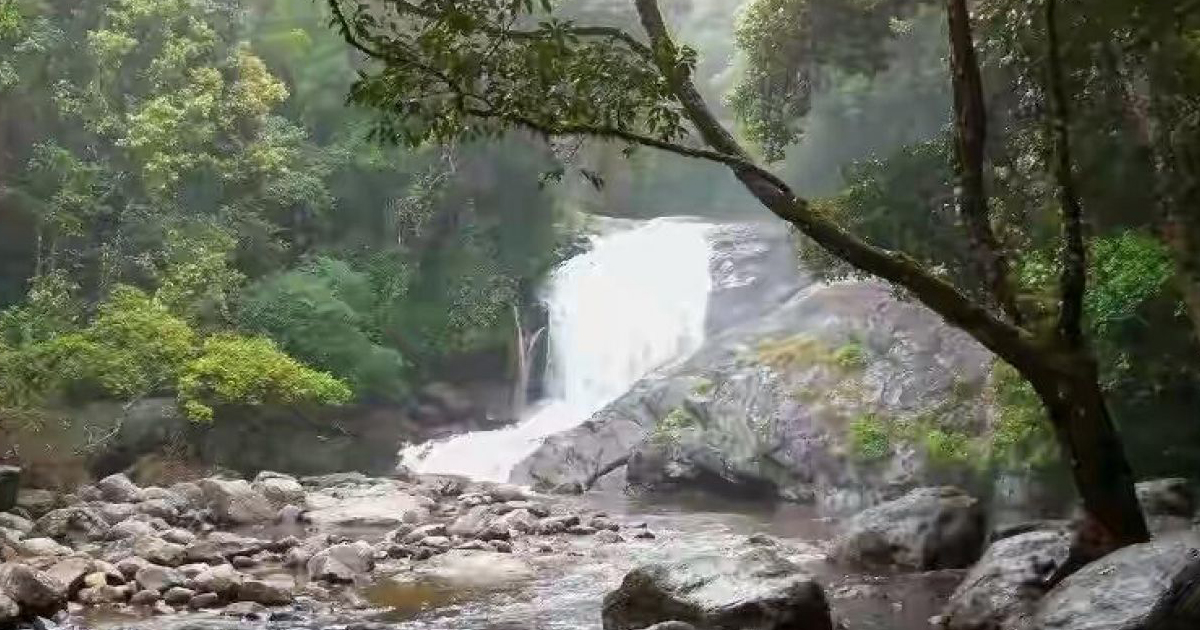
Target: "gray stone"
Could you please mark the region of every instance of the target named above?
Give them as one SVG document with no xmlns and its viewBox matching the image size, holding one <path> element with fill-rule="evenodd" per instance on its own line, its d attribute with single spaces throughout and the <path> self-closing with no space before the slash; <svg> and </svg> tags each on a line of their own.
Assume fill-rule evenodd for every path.
<svg viewBox="0 0 1200 630">
<path fill-rule="evenodd" d="M 173 587 L 182 586 L 188 583 L 187 577 L 180 571 L 176 569 L 152 564 L 148 564 L 139 569 L 135 574 L 134 579 L 142 589 L 162 592 Z"/>
<path fill-rule="evenodd" d="M 848 521 L 833 542 L 830 556 L 838 562 L 858 566 L 879 568 L 892 566 L 917 570 L 967 568 L 980 556 L 985 538 L 985 519 L 981 504 L 956 487 L 915 489 L 904 496 L 863 511 Z"/>
<path fill-rule="evenodd" d="M 73 597 L 83 586 L 84 578 L 96 568 L 96 562 L 90 558 L 79 556 L 73 556 L 61 560 L 44 570 L 51 579 L 65 587 L 67 597 Z"/>
<path fill-rule="evenodd" d="M 706 630 L 753 628 L 757 630 L 832 630 L 832 625 L 828 604 L 821 588 L 813 578 L 771 549 L 755 548 L 738 554 L 697 556 L 667 563 L 649 564 L 637 568 L 626 575 L 618 589 L 604 597 L 602 612 L 603 630 L 636 630 L 665 621 L 682 621 Z"/>
<path fill-rule="evenodd" d="M 221 615 L 242 618 L 256 618 L 266 613 L 266 608 L 261 604 L 251 601 L 240 601 L 228 605 L 221 611 Z"/>
<path fill-rule="evenodd" d="M 84 588 L 80 591 L 77 597 L 78 601 L 86 605 L 90 605 L 117 604 L 126 602 L 129 598 L 131 594 L 130 588 L 126 586 L 116 586 L 105 585 L 101 586 Z"/>
<path fill-rule="evenodd" d="M 18 531 L 24 534 L 28 534 L 32 531 L 34 526 L 33 522 L 18 515 L 6 512 L 0 512 L 0 528 Z"/>
<path fill-rule="evenodd" d="M 253 483 L 252 488 L 266 498 L 274 506 L 278 508 L 288 505 L 303 506 L 305 501 L 305 491 L 298 481 L 291 477 L 275 474 L 277 476 L 264 477 L 261 473 Z"/>
<path fill-rule="evenodd" d="M 18 604 L 5 593 L 0 590 L 0 627 L 6 627 L 14 623 L 19 619 L 20 613 L 20 608 Z"/>
<path fill-rule="evenodd" d="M 449 535 L 449 529 L 445 524 L 435 523 L 416 528 L 404 537 L 403 542 L 410 543 L 417 543 L 428 537 L 443 537 Z"/>
<path fill-rule="evenodd" d="M 237 525 L 245 525 L 272 521 L 278 510 L 261 494 L 255 490 L 245 480 L 231 480 L 208 478 L 200 482 L 206 501 L 214 516 L 219 522 Z"/>
<path fill-rule="evenodd" d="M 508 531 L 515 532 L 521 534 L 527 534 L 533 532 L 537 527 L 538 523 L 536 517 L 527 509 L 522 508 L 513 510 L 497 518 L 493 524 Z"/>
<path fill-rule="evenodd" d="M 609 530 L 599 530 L 594 534 L 593 539 L 600 543 L 608 544 L 624 542 L 624 539 L 616 532 Z"/>
<path fill-rule="evenodd" d="M 16 506 L 24 510 L 35 519 L 42 517 L 61 505 L 60 495 L 50 490 L 27 488 L 20 488 L 17 495 Z"/>
<path fill-rule="evenodd" d="M 245 579 L 237 589 L 237 599 L 254 602 L 267 606 L 281 606 L 290 604 L 294 601 L 294 597 L 290 589 L 283 585 L 258 579 Z"/>
<path fill-rule="evenodd" d="M 1145 512 L 1149 516 L 1161 516 L 1190 518 L 1196 513 L 1196 506 L 1195 495 L 1190 480 L 1183 478 L 1167 478 L 1140 482 L 1136 484 L 1136 492 Z"/>
<path fill-rule="evenodd" d="M 152 563 L 174 567 L 184 563 L 186 558 L 186 550 L 184 546 L 168 542 L 156 536 L 141 536 L 134 541 L 134 554 Z"/>
<path fill-rule="evenodd" d="M 994 542 L 954 592 L 942 614 L 942 626 L 947 630 L 992 630 L 1017 627 L 1032 614 L 1038 602 L 1045 593 L 1045 584 L 1054 571 L 1066 560 L 1070 543 L 1070 534 L 1064 529 L 1024 532 Z"/>
<path fill-rule="evenodd" d="M 118 523 L 110 528 L 104 537 L 109 540 L 135 539 L 143 537 L 150 537 L 155 535 L 156 531 L 148 522 L 138 519 L 128 519 Z"/>
<path fill-rule="evenodd" d="M 95 485 L 104 501 L 115 503 L 136 503 L 142 500 L 142 491 L 123 474 L 114 474 L 97 481 Z"/>
<path fill-rule="evenodd" d="M 50 511 L 35 521 L 35 531 L 61 542 L 77 544 L 102 538 L 108 530 L 109 525 L 97 512 L 79 505 Z"/>
<path fill-rule="evenodd" d="M 175 528 L 162 532 L 161 537 L 168 542 L 186 546 L 195 542 L 197 538 L 196 535 L 187 530 Z"/>
<path fill-rule="evenodd" d="M 128 503 L 108 503 L 100 502 L 87 504 L 93 509 L 109 524 L 116 524 L 135 516 L 137 513 L 136 505 Z"/>
<path fill-rule="evenodd" d="M 214 608 L 220 604 L 221 598 L 215 593 L 201 593 L 194 596 L 188 601 L 188 607 L 194 610 L 199 610 L 209 608 Z"/>
<path fill-rule="evenodd" d="M 165 500 L 159 499 L 143 500 L 135 506 L 137 513 L 143 514 L 155 518 L 160 518 L 167 522 L 174 522 L 179 516 L 179 510 L 175 505 Z"/>
<path fill-rule="evenodd" d="M 443 528 L 443 534 L 425 534 L 428 535 L 450 535 L 471 538 L 479 536 L 491 523 L 494 517 L 488 505 L 479 505 L 469 509 L 467 513 L 459 517 L 448 527 Z M 426 526 L 422 529 L 437 526 Z"/>
<path fill-rule="evenodd" d="M 129 603 L 134 606 L 147 607 L 151 607 L 160 601 L 160 594 L 158 590 L 148 590 L 139 591 L 133 594 L 130 598 Z"/>
<path fill-rule="evenodd" d="M 163 601 L 167 604 L 175 606 L 184 606 L 197 594 L 193 590 L 181 587 L 174 587 L 167 590 L 163 595 Z"/>
<path fill-rule="evenodd" d="M 192 581 L 196 589 L 200 592 L 208 592 L 215 593 L 224 599 L 231 599 L 246 577 L 228 564 L 222 564 L 208 569 L 196 576 Z"/>
<path fill-rule="evenodd" d="M 220 563 L 237 555 L 252 555 L 266 549 L 270 544 L 266 541 L 226 532 L 212 532 L 207 537 L 197 540 L 186 547 L 185 555 L 189 561 L 196 562 Z"/>
<path fill-rule="evenodd" d="M 576 515 L 565 515 L 563 516 L 552 516 L 541 520 L 538 524 L 535 532 L 542 535 L 552 535 L 566 532 L 570 528 L 580 525 L 580 518 Z"/>
<path fill-rule="evenodd" d="M 71 549 L 60 544 L 49 538 L 26 538 L 16 545 L 17 550 L 21 555 L 28 556 L 66 556 L 73 553 Z"/>
<path fill-rule="evenodd" d="M 14 562 L 0 563 L 0 592 L 5 594 L 19 605 L 24 614 L 29 614 L 50 617 L 67 604 L 67 586 L 46 574 L 27 565 Z"/>
<path fill-rule="evenodd" d="M 307 570 L 311 579 L 345 583 L 353 582 L 355 577 L 369 573 L 374 567 L 374 549 L 363 540 L 352 543 L 341 543 L 317 552 L 307 563 Z"/>
</svg>

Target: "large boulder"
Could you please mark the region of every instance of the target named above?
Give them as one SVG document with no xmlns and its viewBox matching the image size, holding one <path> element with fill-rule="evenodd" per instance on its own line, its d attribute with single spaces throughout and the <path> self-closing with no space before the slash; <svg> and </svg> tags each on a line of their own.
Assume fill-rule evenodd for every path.
<svg viewBox="0 0 1200 630">
<path fill-rule="evenodd" d="M 1030 630 L 1192 630 L 1200 626 L 1200 533 L 1189 532 L 1166 536 L 1150 542 L 1125 547 L 1087 565 L 1064 580 L 1042 599 L 1026 627 Z"/>
<path fill-rule="evenodd" d="M 604 630 L 637 630 L 664 621 L 683 621 L 701 630 L 740 630 L 748 627 L 757 630 L 830 630 L 833 626 L 824 592 L 813 578 L 769 548 L 754 548 L 737 555 L 704 555 L 673 562 L 644 565 L 627 574 L 618 589 L 604 597 L 602 616 Z"/>
<path fill-rule="evenodd" d="M 142 490 L 123 474 L 114 474 L 97 481 L 94 485 L 100 493 L 102 500 L 114 503 L 136 503 L 142 500 Z"/>
<path fill-rule="evenodd" d="M 57 583 L 65 587 L 67 596 L 71 597 L 83 587 L 85 577 L 96 570 L 96 562 L 90 558 L 82 556 L 73 556 L 61 560 L 45 569 L 45 574 Z"/>
<path fill-rule="evenodd" d="M 831 545 L 831 558 L 844 564 L 872 568 L 898 567 L 915 570 L 955 569 L 968 567 L 980 556 L 985 538 L 985 516 L 980 502 L 955 487 L 918 488 L 899 498 L 860 512 L 846 523 Z"/>
<path fill-rule="evenodd" d="M 951 596 L 942 616 L 943 627 L 947 630 L 996 630 L 1016 627 L 1030 616 L 1045 593 L 1047 581 L 1057 568 L 1066 561 L 1070 544 L 1070 533 L 1065 529 L 1027 532 L 999 540 L 992 544 Z"/>
<path fill-rule="evenodd" d="M 206 593 L 215 593 L 223 599 L 232 598 L 245 579 L 244 575 L 228 564 L 222 564 L 207 569 L 197 575 L 193 580 L 196 590 Z"/>
<path fill-rule="evenodd" d="M 62 542 L 78 544 L 101 538 L 106 534 L 109 525 L 101 515 L 92 509 L 81 506 L 71 506 L 50 511 L 35 522 L 35 532 Z"/>
<path fill-rule="evenodd" d="M 425 520 L 430 516 L 424 497 L 417 497 L 402 487 L 387 480 L 375 483 L 358 483 L 346 486 L 326 488 L 306 496 L 307 519 L 322 529 L 334 529 L 354 527 L 394 528 L 403 524 L 414 524 Z"/>
<path fill-rule="evenodd" d="M 369 573 L 374 567 L 374 548 L 363 540 L 352 543 L 340 543 L 317 552 L 307 561 L 307 572 L 311 579 L 340 583 L 352 583 L 356 577 Z"/>
<path fill-rule="evenodd" d="M 136 583 L 141 589 L 159 592 L 163 592 L 172 587 L 183 586 L 188 583 L 187 577 L 178 569 L 151 564 L 147 564 L 136 571 L 135 578 Z"/>
<path fill-rule="evenodd" d="M 305 491 L 298 481 L 293 477 L 279 473 L 265 471 L 257 475 L 252 485 L 253 489 L 260 493 L 277 508 L 287 505 L 303 506 L 305 501 Z"/>
<path fill-rule="evenodd" d="M 158 536 L 142 536 L 135 540 L 133 548 L 134 555 L 156 564 L 173 567 L 183 564 L 187 558 L 185 546 L 167 542 Z"/>
<path fill-rule="evenodd" d="M 65 605 L 67 600 L 68 587 L 46 574 L 27 565 L 13 562 L 0 563 L 0 593 L 5 594 L 19 605 L 23 614 L 50 617 Z"/>
<path fill-rule="evenodd" d="M 278 512 L 267 498 L 252 488 L 250 484 L 244 480 L 232 480 L 213 478 L 201 480 L 200 485 L 203 491 L 205 499 L 215 518 L 221 522 L 236 525 L 246 525 L 271 521 Z"/>
</svg>

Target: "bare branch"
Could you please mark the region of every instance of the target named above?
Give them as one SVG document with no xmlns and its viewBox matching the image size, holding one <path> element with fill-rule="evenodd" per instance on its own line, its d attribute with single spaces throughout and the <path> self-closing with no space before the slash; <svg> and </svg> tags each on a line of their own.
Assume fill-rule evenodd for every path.
<svg viewBox="0 0 1200 630">
<path fill-rule="evenodd" d="M 1061 215 L 1062 243 L 1060 254 L 1061 274 L 1060 278 L 1061 300 L 1057 325 L 1058 333 L 1068 346 L 1077 348 L 1083 345 L 1082 323 L 1084 294 L 1086 290 L 1087 251 L 1084 240 L 1083 213 L 1073 177 L 1069 132 L 1069 108 L 1063 83 L 1060 46 L 1057 31 L 1057 0 L 1045 0 L 1044 15 L 1047 40 L 1047 85 L 1049 112 L 1049 125 L 1054 155 L 1050 166 L 1056 178 Z"/>
<path fill-rule="evenodd" d="M 1009 274 L 1009 264 L 990 223 L 983 171 L 987 126 L 980 71 L 975 52 L 966 0 L 946 0 L 951 53 L 950 57 L 954 98 L 956 149 L 956 167 L 960 191 L 958 197 L 964 225 L 979 273 L 996 302 L 1014 323 L 1020 325 L 1022 320 Z"/>
</svg>

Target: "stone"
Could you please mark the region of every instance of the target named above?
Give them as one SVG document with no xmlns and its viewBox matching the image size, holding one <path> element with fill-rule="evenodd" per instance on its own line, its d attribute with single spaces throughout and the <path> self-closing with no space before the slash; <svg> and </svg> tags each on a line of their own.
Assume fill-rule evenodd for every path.
<svg viewBox="0 0 1200 630">
<path fill-rule="evenodd" d="M 136 503 L 142 500 L 142 491 L 126 475 L 118 473 L 101 479 L 94 484 L 99 491 L 103 500 L 112 503 Z"/>
<path fill-rule="evenodd" d="M 135 539 L 133 551 L 135 555 L 155 564 L 174 567 L 183 564 L 186 558 L 186 548 L 182 545 L 170 543 L 156 536 L 143 536 Z"/>
<path fill-rule="evenodd" d="M 341 583 L 353 582 L 355 577 L 369 573 L 374 567 L 374 549 L 363 540 L 352 543 L 341 543 L 317 552 L 307 563 L 307 569 L 310 579 Z"/>
<path fill-rule="evenodd" d="M 16 514 L 0 511 L 0 528 L 18 531 L 24 534 L 28 534 L 33 531 L 34 526 L 33 522 Z"/>
<path fill-rule="evenodd" d="M 187 605 L 196 594 L 194 590 L 182 587 L 174 587 L 167 590 L 163 595 L 163 601 L 167 604 L 174 606 L 182 606 Z"/>
<path fill-rule="evenodd" d="M 1032 614 L 1045 591 L 1045 582 L 1067 558 L 1071 535 L 1064 529 L 1027 532 L 998 540 L 991 545 L 953 593 L 941 615 L 941 626 L 947 630 L 990 630 L 1015 627 Z"/>
<path fill-rule="evenodd" d="M 35 519 L 42 517 L 60 506 L 60 498 L 58 494 L 50 490 L 27 488 L 20 488 L 17 495 L 16 506 L 24 510 Z"/>
<path fill-rule="evenodd" d="M 147 564 L 137 571 L 133 579 L 143 590 L 151 590 L 157 592 L 163 592 L 173 587 L 186 585 L 189 581 L 186 575 L 178 569 L 151 564 Z"/>
<path fill-rule="evenodd" d="M 494 517 L 487 504 L 472 507 L 463 515 L 459 517 L 448 527 L 443 528 L 444 532 L 439 534 L 426 534 L 429 535 L 448 535 L 472 538 L 476 537 L 490 525 Z M 417 530 L 425 529 L 432 526 L 426 526 Z"/>
<path fill-rule="evenodd" d="M 604 529 L 596 532 L 593 537 L 594 540 L 599 543 L 608 544 L 624 542 L 624 539 L 615 531 Z"/>
<path fill-rule="evenodd" d="M 13 562 L 0 563 L 0 593 L 5 594 L 20 606 L 22 613 L 50 617 L 66 605 L 68 594 L 67 586 L 43 572 L 24 564 Z"/>
<path fill-rule="evenodd" d="M 224 599 L 232 599 L 245 578 L 243 574 L 234 569 L 231 565 L 224 564 L 211 567 L 197 575 L 192 581 L 197 591 L 204 593 L 214 593 Z"/>
<path fill-rule="evenodd" d="M 264 477 L 262 472 L 253 482 L 252 488 L 267 499 L 276 509 L 288 505 L 303 506 L 305 502 L 305 491 L 298 481 L 291 477 L 274 473 L 275 476 Z"/>
<path fill-rule="evenodd" d="M 207 537 L 197 540 L 186 547 L 185 554 L 188 561 L 195 562 L 221 563 L 236 555 L 252 555 L 268 548 L 270 544 L 266 541 L 227 532 L 212 532 Z"/>
<path fill-rule="evenodd" d="M 587 526 L 597 530 L 602 530 L 619 531 L 621 526 L 611 519 L 603 516 L 594 516 L 588 520 L 586 524 Z"/>
<path fill-rule="evenodd" d="M 281 606 L 291 604 L 295 599 L 290 589 L 283 585 L 259 579 L 245 579 L 237 589 L 236 599 L 253 602 L 267 606 Z"/>
<path fill-rule="evenodd" d="M 83 580 L 84 587 L 96 588 L 109 585 L 109 576 L 105 573 L 101 571 L 97 571 L 86 575 Z M 118 586 L 122 584 L 112 584 Z"/>
<path fill-rule="evenodd" d="M 158 499 L 142 501 L 135 506 L 137 513 L 146 515 L 155 518 L 162 519 L 167 522 L 174 522 L 179 516 L 179 509 L 172 504 L 164 500 Z"/>
<path fill-rule="evenodd" d="M 643 629 L 644 630 L 698 630 L 692 625 L 684 622 L 672 620 L 658 623 Z"/>
<path fill-rule="evenodd" d="M 80 505 L 52 510 L 40 517 L 35 523 L 34 531 L 61 542 L 77 544 L 102 538 L 109 528 L 109 524 L 95 511 Z"/>
<path fill-rule="evenodd" d="M 181 482 L 170 486 L 167 491 L 181 499 L 185 503 L 180 509 L 198 508 L 203 506 L 206 501 L 204 489 L 198 483 L 192 482 Z"/>
<path fill-rule="evenodd" d="M 186 546 L 195 542 L 197 538 L 195 534 L 187 530 L 175 528 L 164 531 L 161 534 L 162 539 L 172 543 Z"/>
<path fill-rule="evenodd" d="M 306 498 L 307 519 L 321 529 L 341 529 L 353 527 L 376 527 L 384 529 L 394 528 L 402 524 L 423 522 L 429 519 L 429 511 L 417 497 L 392 481 L 372 484 L 356 485 L 345 488 L 332 488 L 309 494 Z"/>
<path fill-rule="evenodd" d="M 49 538 L 26 538 L 16 545 L 16 549 L 21 555 L 28 556 L 66 556 L 74 552 L 69 548 L 64 546 Z"/>
<path fill-rule="evenodd" d="M 445 524 L 435 523 L 415 528 L 403 538 L 403 542 L 410 543 L 417 543 L 428 537 L 444 537 L 449 535 L 449 529 Z"/>
<path fill-rule="evenodd" d="M 472 550 L 451 550 L 433 558 L 414 569 L 419 577 L 456 587 L 475 588 L 509 588 L 518 583 L 534 579 L 536 574 L 531 566 L 521 558 L 498 555 L 489 551 L 484 552 Z"/>
<path fill-rule="evenodd" d="M 207 504 L 218 522 L 236 525 L 245 525 L 272 521 L 278 510 L 261 494 L 252 488 L 250 484 L 244 480 L 230 480 L 214 478 L 208 478 L 199 482 Z"/>
<path fill-rule="evenodd" d="M 15 623 L 20 618 L 20 608 L 17 602 L 12 599 L 5 593 L 0 590 L 0 627 L 7 627 Z"/>
<path fill-rule="evenodd" d="M 667 621 L 682 621 L 703 629 L 810 630 L 833 630 L 829 607 L 822 589 L 812 577 L 768 548 L 753 548 L 739 554 L 699 555 L 671 562 L 642 565 L 629 572 L 617 589 L 603 599 L 602 618 L 604 630 L 636 630 Z"/>
<path fill-rule="evenodd" d="M 596 529 L 588 526 L 580 525 L 575 525 L 577 526 L 568 527 L 565 533 L 578 536 L 590 536 L 596 533 Z"/>
<path fill-rule="evenodd" d="M 79 556 L 72 556 L 61 560 L 45 569 L 45 573 L 57 583 L 63 585 L 68 598 L 73 597 L 83 586 L 85 577 L 96 569 L 96 562 L 90 558 Z"/>
<path fill-rule="evenodd" d="M 234 556 L 230 561 L 233 567 L 240 570 L 244 570 L 256 567 L 260 563 L 252 557 L 244 556 Z"/>
<path fill-rule="evenodd" d="M 648 530 L 642 530 L 633 535 L 635 539 L 648 540 L 656 539 L 656 535 L 652 532 Z"/>
<path fill-rule="evenodd" d="M 133 517 L 138 513 L 135 504 L 123 503 L 107 503 L 101 502 L 88 504 L 93 509 L 109 524 L 116 524 Z"/>
<path fill-rule="evenodd" d="M 527 500 L 529 496 L 528 492 L 523 487 L 512 484 L 495 484 L 489 486 L 486 491 L 493 501 L 497 502 L 520 501 Z"/>
<path fill-rule="evenodd" d="M 576 515 L 566 515 L 564 516 L 553 516 L 542 519 L 538 524 L 535 532 L 542 535 L 552 535 L 566 532 L 570 528 L 580 525 L 580 518 Z"/>
<path fill-rule="evenodd" d="M 133 539 L 144 537 L 151 537 L 155 535 L 156 531 L 148 522 L 138 519 L 128 519 L 118 523 L 110 528 L 104 538 L 110 540 Z"/>
<path fill-rule="evenodd" d="M 1033 630 L 1185 630 L 1200 627 L 1200 568 L 1200 532 L 1187 532 L 1165 536 L 1149 542 L 1125 547 L 1089 564 L 1066 578 L 1042 598 L 1025 628 Z"/>
<path fill-rule="evenodd" d="M 138 571 L 144 567 L 151 566 L 151 563 L 141 558 L 135 556 L 131 556 L 122 559 L 115 563 L 116 569 L 127 579 L 134 579 Z"/>
<path fill-rule="evenodd" d="M 78 601 L 84 604 L 93 606 L 107 604 L 117 604 L 126 602 L 130 596 L 130 589 L 125 586 L 116 586 L 104 585 L 102 586 L 83 588 L 78 595 Z"/>
<path fill-rule="evenodd" d="M 538 524 L 537 519 L 531 511 L 524 508 L 512 510 L 497 518 L 494 522 L 494 526 L 501 527 L 508 531 L 520 534 L 528 534 L 534 531 Z"/>
<path fill-rule="evenodd" d="M 221 615 L 242 618 L 258 618 L 266 613 L 266 608 L 261 604 L 251 601 L 239 601 L 228 605 L 221 611 Z"/>
<path fill-rule="evenodd" d="M 1169 516 L 1190 518 L 1196 513 L 1196 504 L 1195 495 L 1190 480 L 1183 478 L 1166 478 L 1140 482 L 1135 485 L 1137 495 L 1147 516 Z"/>
<path fill-rule="evenodd" d="M 295 525 L 305 520 L 303 509 L 295 505 L 284 505 L 279 511 L 276 516 L 275 521 L 280 524 L 289 525 Z"/>
<path fill-rule="evenodd" d="M 986 533 L 984 513 L 980 502 L 955 487 L 918 488 L 897 499 L 876 506 L 859 513 L 847 522 L 832 543 L 830 556 L 836 561 L 844 564 L 872 568 L 897 567 L 914 570 L 958 569 L 968 567 L 980 556 Z"/>
<path fill-rule="evenodd" d="M 194 610 L 199 610 L 209 608 L 213 608 L 219 605 L 221 600 L 217 593 L 201 593 L 194 596 L 188 601 L 188 607 Z"/>
<path fill-rule="evenodd" d="M 332 544 L 332 540 L 329 534 L 318 534 L 309 537 L 299 543 L 288 550 L 285 556 L 284 565 L 290 567 L 305 567 L 311 558 L 318 552 L 328 547 Z"/>
<path fill-rule="evenodd" d="M 160 594 L 158 590 L 148 589 L 138 591 L 130 597 L 129 603 L 134 606 L 145 607 L 152 607 L 160 601 Z"/>
</svg>

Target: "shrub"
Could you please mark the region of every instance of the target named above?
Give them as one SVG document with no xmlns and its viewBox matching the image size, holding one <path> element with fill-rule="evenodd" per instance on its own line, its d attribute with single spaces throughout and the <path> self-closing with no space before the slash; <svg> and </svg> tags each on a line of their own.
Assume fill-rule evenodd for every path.
<svg viewBox="0 0 1200 630">
<path fill-rule="evenodd" d="M 177 395 L 180 407 L 189 418 L 198 422 L 210 422 L 214 415 L 213 405 L 242 403 L 246 405 L 315 403 L 320 404 L 344 404 L 352 398 L 352 392 L 345 383 L 329 374 L 308 368 L 285 354 L 269 339 L 222 334 L 211 337 L 205 341 L 201 354 L 186 365 L 179 380 Z"/>
<path fill-rule="evenodd" d="M 863 414 L 854 420 L 849 427 L 849 442 L 852 456 L 859 461 L 868 462 L 874 462 L 882 460 L 889 456 L 891 452 L 890 437 L 882 421 L 874 414 Z"/>
<path fill-rule="evenodd" d="M 1039 397 L 1028 382 L 1009 364 L 997 361 L 992 370 L 992 387 L 997 407 L 996 422 L 993 428 L 990 450 L 991 458 L 999 465 L 1009 468 L 1044 468 L 1057 463 L 1059 456 L 1050 425 Z"/>
</svg>

